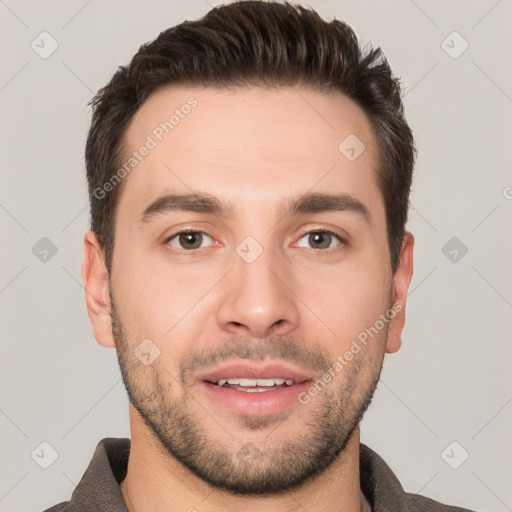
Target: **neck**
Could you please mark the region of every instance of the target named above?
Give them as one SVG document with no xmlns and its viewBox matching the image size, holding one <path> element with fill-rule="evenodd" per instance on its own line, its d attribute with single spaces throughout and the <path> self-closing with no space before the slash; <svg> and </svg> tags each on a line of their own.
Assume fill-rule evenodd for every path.
<svg viewBox="0 0 512 512">
<path fill-rule="evenodd" d="M 180 510 L 223 512 L 227 510 L 243 510 L 249 512 L 293 511 L 299 509 L 307 510 L 311 512 L 359 512 L 365 509 L 359 481 L 359 447 L 360 431 L 358 426 L 354 431 L 344 450 L 326 471 L 314 479 L 306 481 L 301 487 L 284 493 L 282 495 L 241 497 L 213 487 L 199 478 L 166 451 L 135 409 L 130 405 L 131 447 L 126 478 L 120 485 L 126 506 L 130 512 L 141 512 L 146 510 L 165 511 L 169 512 Z"/>
</svg>

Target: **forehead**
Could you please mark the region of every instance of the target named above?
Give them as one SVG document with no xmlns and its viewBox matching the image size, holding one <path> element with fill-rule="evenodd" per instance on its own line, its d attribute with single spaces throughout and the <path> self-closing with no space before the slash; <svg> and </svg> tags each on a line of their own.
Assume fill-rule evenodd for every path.
<svg viewBox="0 0 512 512">
<path fill-rule="evenodd" d="M 295 196 L 311 190 L 325 192 L 334 189 L 350 192 L 364 202 L 374 202 L 379 193 L 376 172 L 378 161 L 376 141 L 367 116 L 360 107 L 341 93 L 322 93 L 299 87 L 286 87 L 274 89 L 247 87 L 232 90 L 208 87 L 167 86 L 152 94 L 136 113 L 125 136 L 125 166 L 127 174 L 119 209 L 139 213 L 162 193 L 204 191 L 246 208 L 269 207 L 280 195 Z"/>
</svg>

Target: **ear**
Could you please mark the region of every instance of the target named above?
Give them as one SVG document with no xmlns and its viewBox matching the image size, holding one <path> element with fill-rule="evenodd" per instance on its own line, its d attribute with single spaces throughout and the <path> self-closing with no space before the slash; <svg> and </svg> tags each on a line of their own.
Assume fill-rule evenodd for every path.
<svg viewBox="0 0 512 512">
<path fill-rule="evenodd" d="M 89 231 L 84 235 L 83 246 L 82 275 L 85 291 L 85 295 L 88 312 L 95 338 L 99 344 L 105 347 L 115 347 L 115 341 L 112 332 L 111 320 L 110 313 L 111 309 L 109 291 L 108 273 L 104 261 L 104 254 L 95 232 Z"/>
<path fill-rule="evenodd" d="M 412 233 L 406 231 L 404 237 L 401 248 L 398 265 L 397 269 L 393 277 L 393 286 L 394 290 L 393 297 L 393 306 L 392 308 L 395 313 L 389 324 L 388 336 L 386 350 L 387 353 L 393 353 L 399 350 L 402 342 L 401 337 L 405 322 L 405 314 L 407 294 L 412 277 L 413 271 L 413 256 L 414 238 Z"/>
</svg>

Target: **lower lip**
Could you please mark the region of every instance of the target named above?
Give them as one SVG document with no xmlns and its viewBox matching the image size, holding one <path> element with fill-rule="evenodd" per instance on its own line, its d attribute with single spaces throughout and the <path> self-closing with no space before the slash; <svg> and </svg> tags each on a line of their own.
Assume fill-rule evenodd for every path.
<svg viewBox="0 0 512 512">
<path fill-rule="evenodd" d="M 298 398 L 300 393 L 305 391 L 309 386 L 309 381 L 301 383 L 295 384 L 270 391 L 256 392 L 248 392 L 240 391 L 230 388 L 226 388 L 207 382 L 202 381 L 202 384 L 205 390 L 213 400 L 221 404 L 236 413 L 251 416 L 261 416 L 273 414 L 283 411 L 293 404 L 299 402 Z"/>
</svg>

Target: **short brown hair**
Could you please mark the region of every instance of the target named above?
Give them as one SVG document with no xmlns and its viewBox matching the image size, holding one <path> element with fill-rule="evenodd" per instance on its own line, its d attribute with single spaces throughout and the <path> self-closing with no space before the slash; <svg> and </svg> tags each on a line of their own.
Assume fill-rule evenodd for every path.
<svg viewBox="0 0 512 512">
<path fill-rule="evenodd" d="M 104 250 L 107 269 L 111 273 L 114 245 L 115 215 L 123 184 L 100 196 L 97 192 L 116 172 L 123 160 L 125 134 L 133 116 L 150 94 L 165 85 L 191 85 L 229 87 L 258 85 L 273 87 L 301 85 L 323 92 L 337 91 L 343 93 L 365 111 L 376 136 L 379 153 L 378 183 L 385 203 L 388 242 L 393 273 L 396 271 L 408 213 L 410 191 L 416 152 L 412 133 L 405 119 L 399 79 L 393 76 L 387 60 L 379 48 L 360 48 L 356 34 L 347 24 L 336 19 L 330 22 L 323 20 L 316 11 L 286 2 L 240 1 L 214 8 L 199 20 L 185 22 L 161 32 L 154 41 L 142 45 L 128 66 L 120 66 L 108 84 L 99 90 L 90 103 L 93 113 L 85 151 L 86 168 L 91 210 L 91 229 L 95 231 Z"/>
</svg>

